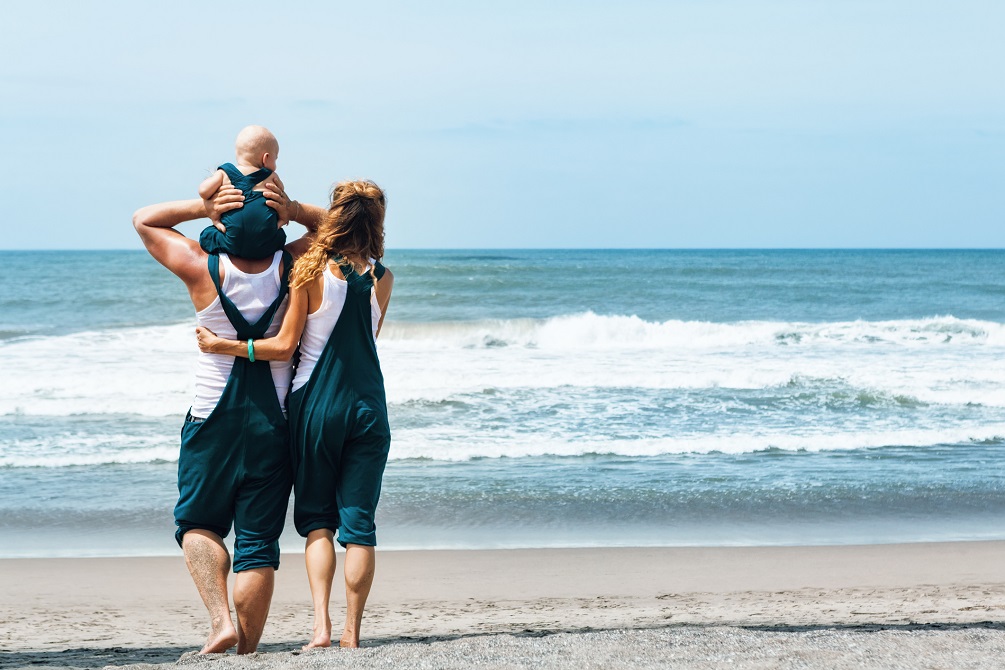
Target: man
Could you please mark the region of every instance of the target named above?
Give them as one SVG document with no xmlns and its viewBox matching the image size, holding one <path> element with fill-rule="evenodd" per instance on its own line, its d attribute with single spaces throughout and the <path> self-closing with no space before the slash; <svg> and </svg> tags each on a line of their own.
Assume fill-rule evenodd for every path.
<svg viewBox="0 0 1005 670">
<path fill-rule="evenodd" d="M 282 406 L 292 369 L 290 361 L 271 364 L 201 353 L 198 365 L 196 399 L 183 427 L 179 466 L 179 500 L 175 510 L 177 533 L 190 572 L 211 618 L 211 631 L 200 653 L 222 653 L 236 645 L 239 655 L 256 651 L 270 607 L 279 560 L 278 538 L 282 530 L 291 487 L 287 426 Z M 201 324 L 212 323 L 243 338 L 264 337 L 277 331 L 285 309 L 288 273 L 293 259 L 308 248 L 311 236 L 294 241 L 272 259 L 256 260 L 210 256 L 196 243 L 173 229 L 180 223 L 208 216 L 218 223 L 223 213 L 243 206 L 244 195 L 228 183 L 210 200 L 176 201 L 143 207 L 133 215 L 133 224 L 150 255 L 185 283 Z M 310 234 L 315 230 L 322 210 L 293 203 L 274 181 L 264 195 L 278 214 L 280 227 L 288 222 L 291 205 Z M 236 574 L 233 598 L 238 624 L 232 621 L 226 582 L 232 561 L 223 541 L 233 523 L 235 533 L 233 570 Z"/>
</svg>

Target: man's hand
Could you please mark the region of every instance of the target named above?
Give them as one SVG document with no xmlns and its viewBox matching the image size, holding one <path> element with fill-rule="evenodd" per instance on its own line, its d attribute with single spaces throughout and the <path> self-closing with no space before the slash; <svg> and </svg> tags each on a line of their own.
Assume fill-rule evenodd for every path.
<svg viewBox="0 0 1005 670">
<path fill-rule="evenodd" d="M 293 203 L 286 193 L 284 185 L 277 175 L 265 184 L 265 189 L 263 194 L 266 199 L 266 205 L 277 211 L 280 227 L 287 225 L 291 218 L 291 204 Z"/>
<path fill-rule="evenodd" d="M 222 340 L 212 331 L 204 327 L 200 326 L 196 328 L 197 342 L 200 350 L 204 353 L 214 353 L 213 346 Z"/>
<path fill-rule="evenodd" d="M 244 199 L 242 192 L 227 181 L 212 197 L 203 200 L 203 203 L 206 215 L 221 232 L 225 232 L 225 228 L 221 222 L 221 217 L 223 213 L 243 207 Z"/>
</svg>

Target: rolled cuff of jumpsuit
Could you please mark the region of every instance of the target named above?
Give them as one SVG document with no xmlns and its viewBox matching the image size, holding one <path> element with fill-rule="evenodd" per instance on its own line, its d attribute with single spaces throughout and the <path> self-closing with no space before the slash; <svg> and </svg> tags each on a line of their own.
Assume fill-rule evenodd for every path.
<svg viewBox="0 0 1005 670">
<path fill-rule="evenodd" d="M 376 546 L 376 533 L 375 529 L 364 533 L 354 533 L 340 526 L 337 535 L 337 541 L 343 548 L 350 544 L 365 546 Z"/>
<path fill-rule="evenodd" d="M 279 543 L 278 539 L 269 543 L 260 542 L 242 543 L 235 541 L 233 564 L 233 572 L 237 573 L 253 569 L 264 568 L 270 568 L 278 570 L 280 562 L 280 554 Z"/>
<path fill-rule="evenodd" d="M 340 520 L 336 517 L 334 518 L 318 519 L 296 527 L 298 534 L 305 538 L 313 531 L 324 529 L 330 530 L 332 533 L 336 533 L 340 526 Z"/>
<path fill-rule="evenodd" d="M 229 532 L 229 528 L 223 528 L 218 526 L 185 524 L 179 523 L 176 530 L 175 535 L 176 542 L 178 543 L 179 547 L 183 547 L 183 538 L 186 533 L 193 530 L 204 530 L 212 532 L 221 538 L 225 538 Z"/>
</svg>

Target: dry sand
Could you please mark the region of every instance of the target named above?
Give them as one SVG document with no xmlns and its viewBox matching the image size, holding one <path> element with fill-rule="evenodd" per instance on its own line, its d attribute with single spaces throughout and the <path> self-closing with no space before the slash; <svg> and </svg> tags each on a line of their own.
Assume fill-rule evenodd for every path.
<svg viewBox="0 0 1005 670">
<path fill-rule="evenodd" d="M 364 650 L 297 653 L 311 626 L 309 597 L 301 555 L 284 555 L 269 623 L 259 655 L 183 658 L 182 665 L 272 668 L 340 667 L 449 668 L 482 667 L 531 668 L 639 667 L 736 668 L 1005 668 L 1005 541 L 830 547 L 542 549 L 538 550 L 378 552 L 378 574 L 364 623 Z M 108 558 L 104 559 L 12 559 L 0 561 L 0 667 L 92 667 L 172 663 L 202 644 L 208 622 L 181 558 Z M 333 619 L 342 614 L 336 596 Z"/>
</svg>

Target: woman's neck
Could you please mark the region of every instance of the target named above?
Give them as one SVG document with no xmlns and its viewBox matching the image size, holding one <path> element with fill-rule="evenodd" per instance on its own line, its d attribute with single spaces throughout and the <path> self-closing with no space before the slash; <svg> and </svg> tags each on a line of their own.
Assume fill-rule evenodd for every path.
<svg viewBox="0 0 1005 670">
<path fill-rule="evenodd" d="M 338 253 L 333 253 L 329 258 L 329 263 L 335 263 L 344 262 L 352 265 L 358 269 L 364 267 L 368 264 L 367 261 L 359 257 L 349 256 Z"/>
</svg>

